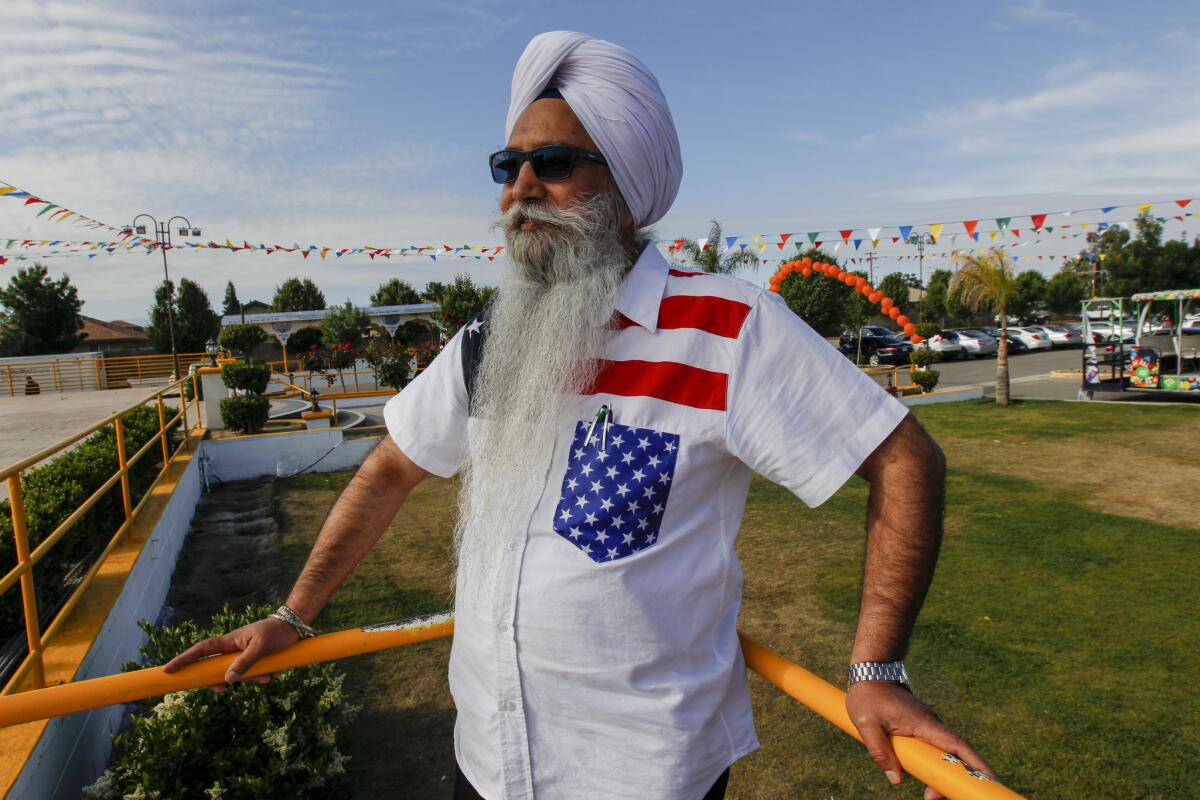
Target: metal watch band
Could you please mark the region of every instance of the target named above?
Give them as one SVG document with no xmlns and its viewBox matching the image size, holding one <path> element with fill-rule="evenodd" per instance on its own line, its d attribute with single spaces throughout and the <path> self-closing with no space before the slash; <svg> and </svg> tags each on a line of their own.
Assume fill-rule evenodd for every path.
<svg viewBox="0 0 1200 800">
<path fill-rule="evenodd" d="M 281 605 L 270 617 L 280 620 L 292 626 L 298 632 L 300 639 L 304 639 L 316 636 L 317 634 L 315 630 L 301 619 L 292 609 L 285 605 Z"/>
<path fill-rule="evenodd" d="M 907 687 L 911 686 L 908 674 L 902 661 L 888 662 L 872 662 L 853 663 L 848 668 L 847 686 L 863 681 L 880 681 L 895 682 Z"/>
</svg>

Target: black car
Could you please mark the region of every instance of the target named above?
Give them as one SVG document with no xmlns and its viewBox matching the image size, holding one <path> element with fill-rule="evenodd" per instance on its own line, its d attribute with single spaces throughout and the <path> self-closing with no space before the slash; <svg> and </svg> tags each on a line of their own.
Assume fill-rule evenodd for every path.
<svg viewBox="0 0 1200 800">
<path fill-rule="evenodd" d="M 862 347 L 861 351 L 862 361 L 873 366 L 887 363 L 896 364 L 909 364 L 909 355 L 912 350 L 911 343 L 903 341 L 891 335 L 863 334 L 862 339 Z M 858 341 L 849 336 L 842 339 L 838 349 L 849 358 L 855 359 L 858 354 Z"/>
<path fill-rule="evenodd" d="M 1010 354 L 1017 354 L 1029 352 L 1029 347 L 1017 337 L 1012 334 L 1008 334 L 1006 338 L 1008 343 L 1007 352 Z M 996 338 L 998 343 L 1001 334 L 1001 329 L 993 327 L 981 327 L 977 329 L 986 333 Z"/>
</svg>

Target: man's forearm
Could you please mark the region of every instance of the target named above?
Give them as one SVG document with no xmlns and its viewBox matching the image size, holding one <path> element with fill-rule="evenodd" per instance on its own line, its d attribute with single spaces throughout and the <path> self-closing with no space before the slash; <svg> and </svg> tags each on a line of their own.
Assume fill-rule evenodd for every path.
<svg viewBox="0 0 1200 800">
<path fill-rule="evenodd" d="M 912 628 L 934 574 L 942 534 L 945 488 L 945 460 L 940 448 L 910 415 L 861 467 L 859 474 L 870 482 L 867 522 L 867 544 L 860 615 L 851 660 L 855 662 L 900 660 L 905 654 Z"/>
<path fill-rule="evenodd" d="M 393 519 L 411 490 L 425 475 L 386 437 L 352 478 L 329 513 L 303 569 L 288 597 L 287 604 L 304 620 L 311 623 L 353 569 L 376 543 Z"/>
</svg>

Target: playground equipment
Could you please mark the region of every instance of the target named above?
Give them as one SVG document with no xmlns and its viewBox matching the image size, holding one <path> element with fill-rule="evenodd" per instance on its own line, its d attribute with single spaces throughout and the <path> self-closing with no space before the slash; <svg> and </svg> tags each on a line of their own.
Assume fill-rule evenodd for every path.
<svg viewBox="0 0 1200 800">
<path fill-rule="evenodd" d="M 1080 393 L 1081 399 L 1092 399 L 1096 392 L 1190 393 L 1200 392 L 1200 329 L 1186 326 L 1184 321 L 1196 300 L 1200 300 L 1200 289 L 1183 289 L 1134 294 L 1131 298 L 1095 298 L 1083 301 L 1081 317 L 1083 328 L 1083 382 Z M 1165 323 L 1156 326 L 1151 320 L 1151 312 L 1166 305 Z M 1134 313 L 1132 323 L 1125 315 L 1127 311 Z"/>
</svg>

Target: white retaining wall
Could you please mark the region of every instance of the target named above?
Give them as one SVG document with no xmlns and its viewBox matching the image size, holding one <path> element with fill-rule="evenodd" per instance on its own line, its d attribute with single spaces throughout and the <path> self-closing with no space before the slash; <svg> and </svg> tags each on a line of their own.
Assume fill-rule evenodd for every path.
<svg viewBox="0 0 1200 800">
<path fill-rule="evenodd" d="M 147 639 L 136 623 L 141 619 L 157 620 L 165 601 L 176 559 L 186 536 L 201 490 L 198 458 L 193 458 L 181 477 L 154 530 L 134 565 L 123 589 L 79 670 L 75 681 L 119 673 L 125 663 L 139 659 L 138 651 Z M 106 767 L 111 750 L 111 737 L 120 728 L 126 706 L 110 706 L 52 719 L 8 797 L 32 800 L 79 798 L 81 787 L 92 783 Z"/>
</svg>

